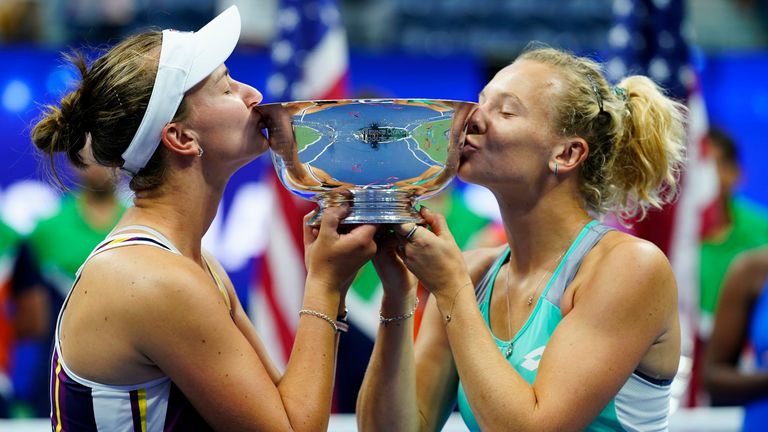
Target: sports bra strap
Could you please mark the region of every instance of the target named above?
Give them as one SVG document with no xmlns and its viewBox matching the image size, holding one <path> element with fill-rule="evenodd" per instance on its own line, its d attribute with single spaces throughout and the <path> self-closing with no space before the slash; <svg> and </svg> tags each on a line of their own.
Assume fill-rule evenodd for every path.
<svg viewBox="0 0 768 432">
<path fill-rule="evenodd" d="M 499 255 L 494 261 L 475 288 L 475 293 L 478 305 L 482 304 L 485 300 L 485 298 L 488 293 L 490 285 L 492 284 L 492 280 L 495 276 L 496 271 L 494 270 L 499 268 L 506 259 L 508 255 L 506 248 L 505 252 Z"/>
<path fill-rule="evenodd" d="M 113 230 L 113 231 L 108 238 L 114 235 L 131 231 L 137 231 L 142 232 L 156 238 L 161 243 L 169 250 L 173 251 L 175 253 L 180 254 L 180 251 L 162 234 L 158 231 L 148 226 L 142 225 L 130 225 Z"/>
</svg>

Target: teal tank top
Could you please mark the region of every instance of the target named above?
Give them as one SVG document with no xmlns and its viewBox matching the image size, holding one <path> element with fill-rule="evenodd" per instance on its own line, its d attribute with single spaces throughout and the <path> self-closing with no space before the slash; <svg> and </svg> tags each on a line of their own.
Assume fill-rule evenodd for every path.
<svg viewBox="0 0 768 432">
<path fill-rule="evenodd" d="M 519 374 L 531 385 L 535 380 L 539 363 L 550 337 L 561 320 L 560 300 L 564 292 L 575 276 L 583 259 L 593 247 L 612 228 L 592 220 L 581 231 L 569 248 L 550 278 L 528 319 L 510 341 L 501 340 L 491 333 L 496 345 Z M 590 431 L 666 431 L 668 427 L 669 404 L 671 392 L 671 380 L 655 380 L 636 371 L 630 377 L 620 391 L 585 430 Z M 503 263 L 507 261 L 510 253 L 508 247 L 494 262 L 476 287 L 476 293 L 481 313 L 490 332 L 489 308 L 494 282 Z M 457 398 L 459 411 L 468 428 L 473 431 L 480 430 L 466 397 L 463 387 L 459 382 Z"/>
</svg>

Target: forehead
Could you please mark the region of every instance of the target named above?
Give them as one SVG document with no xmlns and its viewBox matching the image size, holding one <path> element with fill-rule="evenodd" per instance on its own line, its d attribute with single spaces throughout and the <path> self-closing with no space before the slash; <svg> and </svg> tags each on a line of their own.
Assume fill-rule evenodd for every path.
<svg viewBox="0 0 768 432">
<path fill-rule="evenodd" d="M 513 94 L 519 98 L 524 104 L 531 104 L 537 101 L 542 101 L 544 96 L 548 100 L 557 95 L 563 86 L 563 80 L 554 67 L 543 63 L 527 60 L 518 60 L 504 68 L 496 74 L 486 87 L 483 92 L 486 97 L 494 95 Z"/>
</svg>

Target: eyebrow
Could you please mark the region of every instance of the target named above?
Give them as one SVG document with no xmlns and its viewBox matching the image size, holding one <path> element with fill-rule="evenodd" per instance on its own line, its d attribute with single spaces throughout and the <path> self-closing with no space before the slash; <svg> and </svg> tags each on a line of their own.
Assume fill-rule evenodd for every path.
<svg viewBox="0 0 768 432">
<path fill-rule="evenodd" d="M 225 66 L 223 70 L 219 75 L 214 78 L 214 83 L 218 83 L 220 80 L 229 75 L 229 69 Z"/>
<path fill-rule="evenodd" d="M 525 106 L 521 100 L 518 96 L 512 93 L 503 92 L 500 96 L 504 99 L 510 99 L 515 103 L 524 108 Z"/>
<path fill-rule="evenodd" d="M 513 103 L 517 104 L 521 109 L 526 109 L 525 105 L 519 97 L 515 94 L 507 92 L 502 92 L 498 94 L 500 99 L 511 99 Z M 478 99 L 485 97 L 485 88 L 480 93 Z"/>
</svg>

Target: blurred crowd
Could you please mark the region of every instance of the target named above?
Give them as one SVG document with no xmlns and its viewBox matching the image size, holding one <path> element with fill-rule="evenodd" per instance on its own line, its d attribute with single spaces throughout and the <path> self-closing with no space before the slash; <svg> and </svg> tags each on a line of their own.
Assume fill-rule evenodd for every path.
<svg viewBox="0 0 768 432">
<path fill-rule="evenodd" d="M 0 40 L 11 42 L 37 42 L 57 44 L 68 43 L 78 39 L 84 39 L 94 44 L 116 39 L 148 25 L 163 27 L 173 24 L 177 25 L 182 24 L 197 28 L 212 18 L 216 7 L 216 0 L 28 0 L 5 0 L 0 5 Z"/>
</svg>

